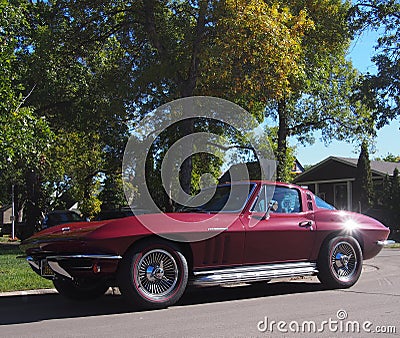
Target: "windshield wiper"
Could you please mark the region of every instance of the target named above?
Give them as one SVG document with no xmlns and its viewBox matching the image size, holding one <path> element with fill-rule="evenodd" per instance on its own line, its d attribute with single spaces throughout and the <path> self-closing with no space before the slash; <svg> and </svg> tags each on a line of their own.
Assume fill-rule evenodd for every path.
<svg viewBox="0 0 400 338">
<path fill-rule="evenodd" d="M 181 209 L 177 212 L 186 212 L 191 213 L 189 212 L 200 213 L 210 213 L 210 211 L 203 209 L 199 207 L 185 207 Z"/>
</svg>

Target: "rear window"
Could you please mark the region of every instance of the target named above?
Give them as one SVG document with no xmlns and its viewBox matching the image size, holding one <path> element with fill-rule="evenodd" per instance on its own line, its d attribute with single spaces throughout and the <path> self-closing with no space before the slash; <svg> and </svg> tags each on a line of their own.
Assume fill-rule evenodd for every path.
<svg viewBox="0 0 400 338">
<path fill-rule="evenodd" d="M 315 197 L 315 202 L 317 207 L 321 209 L 335 210 L 335 207 L 334 207 L 328 203 L 324 201 L 324 200 L 317 196 L 313 196 Z"/>
</svg>

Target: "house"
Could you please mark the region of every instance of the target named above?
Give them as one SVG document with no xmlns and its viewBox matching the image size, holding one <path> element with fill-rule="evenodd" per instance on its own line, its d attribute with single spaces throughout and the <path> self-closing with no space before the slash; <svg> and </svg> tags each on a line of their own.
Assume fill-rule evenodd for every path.
<svg viewBox="0 0 400 338">
<path fill-rule="evenodd" d="M 11 223 L 12 223 L 11 219 L 12 213 L 12 209 L 11 205 L 6 205 L 0 208 L 0 236 L 11 232 Z"/>
<path fill-rule="evenodd" d="M 0 225 L 11 224 L 12 209 L 11 205 L 6 205 L 0 208 Z"/>
<path fill-rule="evenodd" d="M 297 175 L 298 175 L 302 174 L 305 170 L 301 163 L 300 163 L 296 158 L 292 168 L 292 174 Z"/>
<path fill-rule="evenodd" d="M 331 156 L 320 162 L 306 171 L 299 175 L 294 179 L 294 183 L 299 185 L 306 186 L 317 195 L 321 197 L 329 203 L 334 205 L 338 209 L 357 210 L 357 202 L 353 200 L 354 190 L 354 184 L 356 175 L 358 158 L 347 158 Z M 400 170 L 400 163 L 380 161 L 370 161 L 373 184 L 376 191 L 382 190 L 383 184 L 383 180 L 386 175 L 392 176 L 395 169 Z"/>
</svg>

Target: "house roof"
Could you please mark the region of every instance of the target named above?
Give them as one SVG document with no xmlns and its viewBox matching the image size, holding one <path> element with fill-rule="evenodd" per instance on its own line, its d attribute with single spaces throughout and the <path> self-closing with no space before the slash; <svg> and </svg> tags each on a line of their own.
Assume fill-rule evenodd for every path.
<svg viewBox="0 0 400 338">
<path fill-rule="evenodd" d="M 308 170 L 296 177 L 295 181 L 301 181 L 302 177 L 307 176 L 314 171 L 318 170 L 320 168 L 328 162 L 333 161 L 355 168 L 357 167 L 358 158 L 350 158 L 342 157 L 330 156 L 312 167 Z M 393 172 L 396 168 L 400 171 L 400 163 L 396 162 L 375 161 L 370 161 L 371 172 L 376 175 L 383 176 L 387 175 L 392 176 Z"/>
<path fill-rule="evenodd" d="M 371 171 L 379 175 L 379 174 L 383 176 L 387 175 L 392 176 L 394 171 L 397 168 L 400 172 L 400 163 L 396 162 L 392 162 L 380 161 L 371 160 L 370 163 Z M 358 159 L 356 158 L 333 157 L 343 162 L 353 166 L 357 168 Z"/>
<path fill-rule="evenodd" d="M 12 207 L 11 205 L 5 205 L 0 207 L 0 212 L 4 212 Z"/>
</svg>

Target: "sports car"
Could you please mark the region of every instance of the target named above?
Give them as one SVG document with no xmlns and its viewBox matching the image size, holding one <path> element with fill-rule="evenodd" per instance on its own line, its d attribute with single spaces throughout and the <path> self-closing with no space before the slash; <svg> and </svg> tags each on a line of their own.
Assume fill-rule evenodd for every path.
<svg viewBox="0 0 400 338">
<path fill-rule="evenodd" d="M 263 181 L 251 181 L 219 185 L 202 191 L 174 213 L 152 213 L 104 221 L 64 224 L 46 229 L 23 241 L 21 245 L 33 270 L 44 278 L 51 279 L 59 293 L 73 299 L 90 299 L 103 295 L 109 287 L 117 286 L 126 300 L 139 308 L 153 309 L 167 307 L 176 303 L 189 286 L 211 286 L 233 283 L 268 281 L 277 278 L 297 276 L 316 275 L 327 288 L 348 288 L 355 284 L 360 277 L 363 261 L 371 258 L 378 254 L 387 240 L 389 229 L 376 220 L 361 214 L 336 209 L 305 188 L 289 184 Z"/>
</svg>

